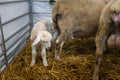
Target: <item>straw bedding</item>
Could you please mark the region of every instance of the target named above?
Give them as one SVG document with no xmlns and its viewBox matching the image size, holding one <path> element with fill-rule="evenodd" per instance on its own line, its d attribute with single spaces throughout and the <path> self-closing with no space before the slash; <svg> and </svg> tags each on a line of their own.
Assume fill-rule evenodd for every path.
<svg viewBox="0 0 120 80">
<path fill-rule="evenodd" d="M 95 48 L 94 39 L 90 38 L 90 39 L 81 40 L 75 39 L 76 40 L 71 40 L 65 44 L 65 45 L 63 48 L 61 61 L 58 61 L 54 60 L 54 50 L 50 51 L 49 50 L 47 54 L 47 58 L 49 65 L 46 67 L 45 68 L 42 64 L 42 60 L 40 54 L 40 48 L 37 49 L 37 53 L 36 64 L 32 67 L 30 67 L 31 57 L 31 45 L 30 41 L 28 41 L 25 47 L 14 59 L 5 70 L 1 73 L 0 74 L 0 80 L 92 80 L 92 76 L 94 67 L 95 59 Z M 104 56 L 103 62 L 102 62 L 100 70 L 100 80 L 120 80 L 120 50 L 108 50 Z"/>
</svg>

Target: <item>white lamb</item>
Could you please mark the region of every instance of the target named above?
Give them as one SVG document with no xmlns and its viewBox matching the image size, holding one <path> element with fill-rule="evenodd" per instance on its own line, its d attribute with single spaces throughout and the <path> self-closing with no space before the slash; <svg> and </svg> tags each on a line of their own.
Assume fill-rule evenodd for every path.
<svg viewBox="0 0 120 80">
<path fill-rule="evenodd" d="M 40 41 L 41 45 L 41 54 L 43 62 L 44 67 L 45 66 L 48 66 L 48 63 L 46 57 L 46 49 L 50 47 L 51 47 L 51 41 L 54 40 L 52 39 L 58 36 L 55 34 L 53 36 L 56 36 L 52 38 L 52 34 L 53 32 L 54 34 L 53 30 L 54 31 L 52 26 L 50 22 L 51 21 L 46 20 L 42 20 L 38 22 L 37 22 L 33 28 L 31 32 L 31 34 L 30 38 L 32 42 L 32 46 L 31 44 L 32 48 L 32 60 L 30 66 L 34 66 L 36 57 L 36 46 Z"/>
</svg>

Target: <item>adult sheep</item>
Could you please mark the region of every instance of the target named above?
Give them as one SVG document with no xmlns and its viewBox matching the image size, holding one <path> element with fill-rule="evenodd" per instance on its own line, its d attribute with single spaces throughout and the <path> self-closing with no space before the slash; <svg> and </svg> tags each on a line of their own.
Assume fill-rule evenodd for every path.
<svg viewBox="0 0 120 80">
<path fill-rule="evenodd" d="M 113 48 L 120 48 L 120 0 L 111 0 L 104 8 L 102 11 L 99 22 L 98 30 L 97 32 L 95 41 L 96 45 L 96 65 L 95 65 L 93 78 L 94 80 L 98 80 L 99 78 L 99 68 L 103 57 L 103 53 L 106 49 Z"/>
<path fill-rule="evenodd" d="M 55 53 L 55 59 L 59 60 L 60 58 L 60 56 L 62 48 L 63 45 L 66 40 L 72 38 L 76 37 L 79 38 L 87 38 L 93 36 L 95 36 L 97 28 L 98 28 L 98 23 L 101 12 L 104 7 L 108 1 L 109 0 L 58 0 L 55 4 L 52 10 L 52 16 L 53 24 L 56 29 L 58 29 L 59 33 L 60 33 L 58 37 L 57 38 L 56 43 L 58 44 L 59 42 L 59 45 L 60 49 L 59 49 L 60 51 Z"/>
<path fill-rule="evenodd" d="M 79 38 L 86 38 L 90 37 L 95 36 L 96 33 L 98 28 L 99 19 L 101 14 L 102 11 L 105 6 L 110 0 L 58 0 L 55 4 L 52 10 L 52 18 L 54 27 L 59 30 L 59 35 L 56 41 L 56 44 L 57 42 L 59 49 L 60 47 L 59 52 L 56 52 L 55 59 L 59 60 L 62 48 L 63 45 L 66 40 L 74 38 L 74 37 Z M 96 54 L 98 55 L 97 58 L 97 63 L 94 71 L 94 75 L 93 79 L 96 80 L 98 80 L 98 75 L 99 67 L 101 60 L 101 54 L 103 50 L 100 50 L 104 48 L 104 44 L 103 44 L 105 39 L 107 39 L 105 35 L 103 34 L 102 34 L 103 38 L 102 39 L 104 40 L 99 41 L 101 39 L 101 35 L 98 35 L 98 37 L 96 37 L 96 41 L 97 46 Z M 106 13 L 105 16 L 101 16 L 102 17 L 104 18 L 107 15 Z M 108 42 L 108 46 L 109 44 L 110 46 L 109 41 L 113 39 L 110 39 Z M 105 19 L 104 21 L 110 21 Z M 104 27 L 102 27 L 101 30 L 104 29 Z M 119 8 L 115 8 L 118 9 L 119 11 Z M 98 33 L 102 33 L 100 32 L 98 32 Z M 99 43 L 97 43 L 98 40 Z M 102 26 L 104 25 L 103 23 Z M 103 46 L 98 46 L 101 45 Z M 104 12 L 102 13 L 104 14 Z M 107 17 L 109 17 L 108 15 Z M 108 28 L 107 26 L 106 28 Z"/>
</svg>

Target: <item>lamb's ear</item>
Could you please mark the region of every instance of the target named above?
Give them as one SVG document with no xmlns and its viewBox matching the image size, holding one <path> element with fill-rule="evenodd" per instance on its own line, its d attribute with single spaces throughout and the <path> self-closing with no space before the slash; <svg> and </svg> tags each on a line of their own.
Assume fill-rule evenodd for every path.
<svg viewBox="0 0 120 80">
<path fill-rule="evenodd" d="M 40 36 L 37 36 L 32 45 L 37 45 L 40 41 Z"/>
</svg>

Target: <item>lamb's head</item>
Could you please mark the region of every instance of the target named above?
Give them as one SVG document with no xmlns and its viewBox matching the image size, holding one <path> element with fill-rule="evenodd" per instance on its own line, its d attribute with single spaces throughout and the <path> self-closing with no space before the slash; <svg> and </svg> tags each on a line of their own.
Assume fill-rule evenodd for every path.
<svg viewBox="0 0 120 80">
<path fill-rule="evenodd" d="M 111 16 L 112 20 L 116 23 L 120 23 L 120 0 L 118 0 L 114 2 L 110 8 L 112 13 Z"/>
<path fill-rule="evenodd" d="M 51 33 L 47 31 L 44 31 L 40 34 L 42 34 L 41 37 L 41 44 L 45 46 L 47 48 L 51 47 L 51 43 L 52 37 Z"/>
<path fill-rule="evenodd" d="M 39 41 L 42 45 L 43 46 L 46 48 L 47 48 L 51 47 L 51 43 L 52 37 L 51 33 L 47 31 L 39 31 L 39 33 L 38 33 L 36 38 L 33 43 L 33 45 L 36 45 Z"/>
</svg>

